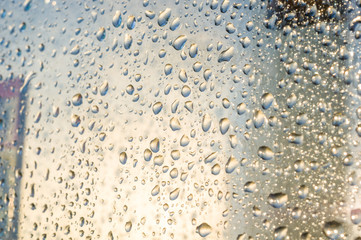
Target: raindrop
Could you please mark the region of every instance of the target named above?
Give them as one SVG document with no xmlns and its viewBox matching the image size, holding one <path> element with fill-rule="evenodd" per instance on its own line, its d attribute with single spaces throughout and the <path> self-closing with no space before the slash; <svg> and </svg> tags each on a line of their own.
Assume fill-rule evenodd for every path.
<svg viewBox="0 0 361 240">
<path fill-rule="evenodd" d="M 119 160 L 121 164 L 125 165 L 127 161 L 127 154 L 125 152 L 121 152 L 119 156 Z"/>
<path fill-rule="evenodd" d="M 158 21 L 159 26 L 163 26 L 167 24 L 169 19 L 171 15 L 171 10 L 170 8 L 166 8 L 165 10 L 161 12 L 159 16 Z"/>
<path fill-rule="evenodd" d="M 177 187 L 176 189 L 171 192 L 170 191 L 169 199 L 172 200 L 176 200 L 178 198 L 180 191 L 179 187 L 178 189 Z"/>
<path fill-rule="evenodd" d="M 231 60 L 231 59 L 234 55 L 235 50 L 234 47 L 229 47 L 229 48 L 221 52 L 221 53 L 218 58 L 218 62 L 225 62 L 225 61 L 227 62 Z"/>
<path fill-rule="evenodd" d="M 268 198 L 268 202 L 272 207 L 276 208 L 280 208 L 284 206 L 287 202 L 288 201 L 288 197 L 287 194 L 280 192 L 272 194 L 274 193 L 269 194 Z"/>
<path fill-rule="evenodd" d="M 361 209 L 357 208 L 359 209 L 355 209 L 351 210 L 351 215 L 350 215 L 352 223 L 358 225 L 360 222 L 361 224 Z"/>
<path fill-rule="evenodd" d="M 159 151 L 160 147 L 160 143 L 158 138 L 154 138 L 150 143 L 150 149 L 155 153 L 157 153 Z"/>
<path fill-rule="evenodd" d="M 78 94 L 75 94 L 72 99 L 72 102 L 74 106 L 79 106 L 81 105 L 83 101 L 82 100 L 82 96 L 79 92 Z"/>
<path fill-rule="evenodd" d="M 264 113 L 260 110 L 255 110 L 253 117 L 253 123 L 255 128 L 259 128 L 264 124 L 266 117 Z"/>
<path fill-rule="evenodd" d="M 261 103 L 264 110 L 265 108 L 265 110 L 269 108 L 272 104 L 274 100 L 274 99 L 273 95 L 269 93 L 264 93 L 266 94 L 263 94 L 261 98 Z"/>
<path fill-rule="evenodd" d="M 100 27 L 96 34 L 96 38 L 100 41 L 104 40 L 105 36 L 106 36 L 105 32 L 105 28 L 104 27 Z"/>
<path fill-rule="evenodd" d="M 163 104 L 160 102 L 156 102 L 153 106 L 152 110 L 153 108 L 153 113 L 157 115 L 162 109 L 163 108 Z"/>
<path fill-rule="evenodd" d="M 114 17 L 113 15 L 112 23 L 114 27 L 118 27 L 120 26 L 122 21 L 121 13 L 118 9 L 115 13 Z"/>
<path fill-rule="evenodd" d="M 129 49 L 131 47 L 133 39 L 132 36 L 126 33 L 124 36 L 124 47 L 125 49 Z"/>
<path fill-rule="evenodd" d="M 125 230 L 126 232 L 130 232 L 132 228 L 132 223 L 133 222 L 129 221 L 127 222 L 126 222 L 125 226 Z"/>
<path fill-rule="evenodd" d="M 214 152 L 212 153 L 205 158 L 204 161 L 206 163 L 210 163 L 215 160 L 217 156 L 217 152 Z"/>
<path fill-rule="evenodd" d="M 230 122 L 228 118 L 222 118 L 220 121 L 219 126 L 220 124 L 220 132 L 224 135 L 228 130 L 230 126 Z"/>
<path fill-rule="evenodd" d="M 274 153 L 269 147 L 265 146 L 261 146 L 260 148 L 259 146 L 258 153 L 257 151 L 258 156 L 262 158 L 264 160 L 269 160 L 273 159 L 274 155 Z"/>
<path fill-rule="evenodd" d="M 327 238 L 334 240 L 339 239 L 341 235 L 344 231 L 342 224 L 336 221 L 330 221 L 325 223 L 323 227 L 323 232 Z"/>
<path fill-rule="evenodd" d="M 185 44 L 187 40 L 187 37 L 185 35 L 181 35 L 177 37 L 173 42 L 173 47 L 177 50 L 181 50 Z"/>
<path fill-rule="evenodd" d="M 153 196 L 155 196 L 159 194 L 160 190 L 160 186 L 158 185 L 157 185 L 152 189 L 151 194 Z"/>
<path fill-rule="evenodd" d="M 233 156 L 231 156 L 228 160 L 225 167 L 226 173 L 232 173 L 238 166 L 239 165 L 237 159 Z"/>
<path fill-rule="evenodd" d="M 127 20 L 127 23 L 126 24 L 128 29 L 130 30 L 134 29 L 136 21 L 135 16 L 131 15 L 133 16 L 129 16 Z"/>
<path fill-rule="evenodd" d="M 197 225 L 196 231 L 201 237 L 205 237 L 209 235 L 212 231 L 212 230 L 211 226 L 206 223 L 204 223 L 200 224 L 198 227 Z"/>
</svg>

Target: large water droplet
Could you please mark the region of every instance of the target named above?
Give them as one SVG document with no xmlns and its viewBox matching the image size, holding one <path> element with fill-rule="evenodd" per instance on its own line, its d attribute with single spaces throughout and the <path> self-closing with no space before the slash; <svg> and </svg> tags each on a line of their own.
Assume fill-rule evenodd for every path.
<svg viewBox="0 0 361 240">
<path fill-rule="evenodd" d="M 221 53 L 218 58 L 218 62 L 225 62 L 225 61 L 227 62 L 231 60 L 231 59 L 234 55 L 235 50 L 233 46 L 225 50 L 221 52 Z"/>
<path fill-rule="evenodd" d="M 185 35 L 181 35 L 177 37 L 173 42 L 173 47 L 177 50 L 181 50 L 185 44 L 187 40 L 187 37 Z"/>
<path fill-rule="evenodd" d="M 112 23 L 114 27 L 118 27 L 120 26 L 122 21 L 121 12 L 118 10 L 117 10 L 114 15 L 112 21 Z"/>
<path fill-rule="evenodd" d="M 328 221 L 330 222 L 325 222 L 323 229 L 323 232 L 327 238 L 334 240 L 339 239 L 341 235 L 344 231 L 342 224 L 336 221 Z"/>
<path fill-rule="evenodd" d="M 163 26 L 167 24 L 169 19 L 171 15 L 171 10 L 170 8 L 166 8 L 165 10 L 161 12 L 159 16 L 158 21 L 159 26 Z"/>
<path fill-rule="evenodd" d="M 211 226 L 206 223 L 204 223 L 200 224 L 198 227 L 197 225 L 196 231 L 201 237 L 205 237 L 209 235 L 212 231 L 212 230 Z"/>
<path fill-rule="evenodd" d="M 272 194 L 274 193 L 269 194 L 268 198 L 268 202 L 272 207 L 276 208 L 280 208 L 284 206 L 287 203 L 288 199 L 288 195 L 284 193 L 280 192 Z"/>
<path fill-rule="evenodd" d="M 273 159 L 274 155 L 274 153 L 269 147 L 265 146 L 261 146 L 260 148 L 259 146 L 258 153 L 257 151 L 258 156 L 262 158 L 264 160 L 269 160 Z"/>
</svg>

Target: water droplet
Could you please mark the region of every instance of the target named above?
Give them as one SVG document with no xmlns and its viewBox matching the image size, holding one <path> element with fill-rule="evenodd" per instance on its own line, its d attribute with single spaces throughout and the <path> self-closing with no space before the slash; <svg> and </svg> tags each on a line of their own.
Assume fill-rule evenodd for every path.
<svg viewBox="0 0 361 240">
<path fill-rule="evenodd" d="M 327 238 L 334 240 L 339 239 L 341 235 L 344 231 L 342 224 L 336 221 L 328 221 L 330 222 L 325 222 L 323 229 L 323 232 Z"/>
<path fill-rule="evenodd" d="M 177 118 L 173 117 L 172 119 L 171 117 L 170 124 L 170 128 L 174 131 L 180 130 L 181 128 L 181 126 L 179 120 Z"/>
<path fill-rule="evenodd" d="M 160 102 L 156 102 L 153 106 L 153 112 L 154 114 L 158 114 L 162 109 L 163 108 L 163 104 Z"/>
<path fill-rule="evenodd" d="M 350 215 L 352 223 L 358 225 L 360 222 L 361 224 L 361 209 L 357 208 L 359 209 L 355 209 L 351 210 L 351 215 Z"/>
<path fill-rule="evenodd" d="M 255 182 L 251 181 L 249 181 L 245 183 L 244 187 L 244 191 L 246 192 L 253 193 L 256 189 L 257 186 Z"/>
<path fill-rule="evenodd" d="M 151 194 L 153 196 L 155 196 L 159 194 L 160 190 L 160 186 L 158 185 L 157 185 L 152 189 Z"/>
<path fill-rule="evenodd" d="M 76 45 L 71 49 L 70 54 L 75 55 L 77 55 L 80 51 L 80 46 L 78 45 Z"/>
<path fill-rule="evenodd" d="M 277 228 L 276 228 L 274 232 L 275 240 L 282 240 L 286 238 L 287 236 L 288 228 L 284 226 L 282 226 Z"/>
<path fill-rule="evenodd" d="M 159 16 L 158 21 L 159 26 L 163 26 L 167 24 L 169 19 L 171 15 L 171 10 L 170 8 L 166 8 L 165 10 L 161 12 Z"/>
<path fill-rule="evenodd" d="M 247 108 L 245 103 L 240 103 L 237 107 L 237 113 L 240 115 L 242 115 L 246 112 Z"/>
<path fill-rule="evenodd" d="M 239 165 L 238 161 L 237 160 L 234 156 L 231 156 L 228 160 L 226 164 L 225 171 L 226 169 L 226 173 L 232 173 Z"/>
<path fill-rule="evenodd" d="M 104 27 L 100 27 L 96 34 L 96 38 L 100 41 L 104 40 L 106 35 L 105 30 L 105 28 Z"/>
<path fill-rule="evenodd" d="M 230 34 L 234 33 L 236 31 L 236 27 L 232 24 L 234 23 L 227 23 L 226 27 L 226 31 Z"/>
<path fill-rule="evenodd" d="M 162 155 L 157 155 L 156 157 L 155 155 L 153 162 L 154 160 L 154 165 L 159 166 L 163 165 L 164 161 L 164 156 Z"/>
<path fill-rule="evenodd" d="M 125 226 L 125 230 L 126 232 L 130 232 L 132 228 L 132 223 L 133 222 L 129 221 L 127 222 L 126 222 Z"/>
<path fill-rule="evenodd" d="M 206 132 L 210 129 L 212 122 L 212 120 L 209 114 L 205 113 L 207 114 L 204 114 L 202 121 L 202 128 L 204 132 Z"/>
<path fill-rule="evenodd" d="M 265 110 L 269 108 L 272 104 L 274 100 L 274 99 L 273 95 L 269 93 L 264 93 L 266 94 L 263 94 L 261 98 L 261 103 L 264 110 L 265 108 Z"/>
<path fill-rule="evenodd" d="M 288 197 L 287 194 L 280 192 L 272 194 L 274 193 L 269 194 L 268 198 L 268 202 L 272 207 L 276 208 L 280 208 L 284 206 L 287 202 L 288 201 Z"/>
<path fill-rule="evenodd" d="M 219 56 L 218 60 L 219 64 L 221 62 L 225 62 L 225 61 L 227 62 L 231 60 L 231 59 L 234 55 L 235 50 L 233 46 L 221 52 L 221 54 Z"/>
<path fill-rule="evenodd" d="M 126 24 L 128 29 L 130 30 L 134 29 L 136 21 L 135 16 L 132 15 L 128 17 L 127 22 Z"/>
<path fill-rule="evenodd" d="M 180 144 L 182 147 L 186 147 L 190 142 L 190 140 L 188 136 L 187 135 L 183 135 L 180 140 Z"/>
<path fill-rule="evenodd" d="M 181 35 L 177 37 L 173 42 L 173 47 L 177 50 L 181 50 L 185 44 L 187 40 L 187 37 L 185 35 Z"/>
<path fill-rule="evenodd" d="M 198 48 L 197 44 L 194 44 L 194 43 L 190 45 L 189 52 L 189 56 L 192 58 L 196 57 L 198 53 Z"/>
<path fill-rule="evenodd" d="M 180 18 L 178 17 L 174 19 L 170 25 L 170 29 L 173 31 L 174 31 L 179 27 L 180 23 Z"/>
<path fill-rule="evenodd" d="M 114 27 L 118 27 L 120 26 L 122 21 L 121 12 L 118 10 L 117 10 L 114 15 L 112 21 L 112 23 Z"/>
<path fill-rule="evenodd" d="M 230 1 L 228 0 L 223 0 L 223 1 L 220 7 L 221 12 L 223 13 L 227 12 L 230 6 Z"/>
<path fill-rule="evenodd" d="M 215 160 L 217 156 L 217 152 L 213 152 L 205 158 L 204 161 L 206 164 L 209 163 L 210 163 Z"/>
<path fill-rule="evenodd" d="M 214 175 L 218 175 L 220 173 L 221 169 L 220 165 L 218 164 L 214 164 L 216 165 L 213 165 L 211 169 L 211 173 Z"/>
<path fill-rule="evenodd" d="M 177 168 L 173 168 L 170 172 L 170 176 L 173 180 L 174 179 L 178 177 L 178 169 Z"/>
<path fill-rule="evenodd" d="M 155 153 L 157 153 L 159 151 L 160 147 L 160 143 L 158 138 L 154 138 L 150 143 L 150 149 Z"/>
<path fill-rule="evenodd" d="M 297 96 L 293 93 L 287 98 L 287 105 L 290 109 L 291 108 L 296 104 L 297 100 Z"/>
<path fill-rule="evenodd" d="M 131 47 L 133 39 L 132 36 L 126 33 L 124 36 L 124 47 L 125 49 L 129 49 Z"/>
<path fill-rule="evenodd" d="M 287 138 L 288 142 L 296 144 L 302 144 L 303 142 L 303 135 L 301 134 L 295 133 L 291 133 Z"/>
<path fill-rule="evenodd" d="M 23 3 L 23 5 L 24 11 L 28 11 L 31 7 L 32 0 L 25 0 Z"/>
<path fill-rule="evenodd" d="M 198 227 L 197 225 L 196 231 L 201 237 L 205 237 L 209 235 L 212 231 L 212 230 L 211 226 L 206 223 L 204 223 L 200 224 Z"/>
<path fill-rule="evenodd" d="M 172 159 L 174 160 L 178 160 L 180 157 L 180 151 L 178 150 L 172 150 L 171 155 Z"/>
<path fill-rule="evenodd" d="M 187 82 L 188 79 L 186 71 L 183 69 L 181 69 L 179 73 L 179 78 L 182 82 L 186 83 L 184 82 Z"/>
<path fill-rule="evenodd" d="M 99 91 L 101 95 L 102 96 L 106 95 L 108 91 L 109 87 L 108 81 L 104 81 L 100 87 L 99 86 Z"/>
<path fill-rule="evenodd" d="M 184 85 L 182 88 L 181 93 L 183 97 L 188 97 L 191 93 L 191 89 L 188 85 Z"/>
<path fill-rule="evenodd" d="M 242 45 L 243 48 L 247 48 L 251 43 L 251 41 L 249 37 L 244 37 L 239 40 Z"/>
<path fill-rule="evenodd" d="M 148 19 L 153 19 L 155 16 L 156 15 L 154 11 L 148 10 L 146 10 L 145 13 L 146 17 L 150 18 Z"/>
<path fill-rule="evenodd" d="M 303 199 L 307 198 L 309 192 L 309 188 L 305 185 L 301 185 L 299 188 L 298 193 L 299 198 Z"/>
<path fill-rule="evenodd" d="M 78 127 L 81 121 L 79 116 L 75 114 L 72 114 L 71 119 L 71 125 L 74 127 Z"/>
<path fill-rule="evenodd" d="M 262 158 L 264 160 L 269 160 L 273 159 L 274 155 L 274 153 L 269 147 L 265 146 L 261 146 L 260 148 L 259 146 L 258 153 L 257 151 L 258 156 Z"/>
<path fill-rule="evenodd" d="M 185 107 L 188 111 L 192 113 L 193 111 L 193 102 L 192 101 L 189 101 L 185 102 Z"/>
<path fill-rule="evenodd" d="M 83 101 L 82 100 L 82 96 L 79 92 L 78 94 L 75 94 L 72 99 L 72 102 L 74 106 L 79 106 L 81 105 Z"/>
<path fill-rule="evenodd" d="M 127 161 L 127 154 L 125 152 L 121 152 L 119 156 L 119 160 L 121 164 L 125 165 Z"/>
<path fill-rule="evenodd" d="M 230 122 L 228 118 L 222 118 L 220 121 L 219 126 L 220 124 L 220 131 L 223 135 L 228 131 L 230 126 Z"/>
<path fill-rule="evenodd" d="M 150 161 L 152 156 L 152 151 L 149 149 L 145 149 L 144 152 L 144 160 L 146 161 Z"/>
<path fill-rule="evenodd" d="M 172 200 L 176 200 L 178 198 L 180 191 L 179 187 L 178 189 L 177 187 L 176 189 L 171 192 L 170 191 L 169 199 Z"/>
<path fill-rule="evenodd" d="M 264 124 L 266 117 L 264 113 L 260 110 L 255 110 L 253 117 L 253 123 L 255 128 L 259 128 Z"/>
</svg>

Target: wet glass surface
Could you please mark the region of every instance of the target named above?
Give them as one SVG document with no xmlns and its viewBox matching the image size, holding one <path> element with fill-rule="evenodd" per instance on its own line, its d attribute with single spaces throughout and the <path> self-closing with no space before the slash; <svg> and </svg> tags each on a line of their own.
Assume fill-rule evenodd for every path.
<svg viewBox="0 0 361 240">
<path fill-rule="evenodd" d="M 125 1 L 91 0 L 85 1 L 61 1 L 41 0 L 9 1 L 2 0 L 0 7 L 0 239 L 238 239 L 351 239 L 361 239 L 360 163 L 361 107 L 360 37 L 361 1 L 355 1 L 217 0 Z"/>
</svg>

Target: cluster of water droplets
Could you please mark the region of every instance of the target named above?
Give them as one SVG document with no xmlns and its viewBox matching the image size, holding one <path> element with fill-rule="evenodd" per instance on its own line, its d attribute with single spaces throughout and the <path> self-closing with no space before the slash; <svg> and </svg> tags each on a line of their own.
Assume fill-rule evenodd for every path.
<svg viewBox="0 0 361 240">
<path fill-rule="evenodd" d="M 20 92 L 24 95 L 20 110 L 12 106 L 12 112 L 5 109 L 16 97 L 1 98 L 2 117 L 9 120 L 1 121 L 1 143 L 6 136 L 22 133 L 23 143 L 15 146 L 17 155 L 22 159 L 21 166 L 1 165 L 3 179 L 15 173 L 16 179 L 14 190 L 3 191 L 1 201 L 3 211 L 0 234 L 6 238 L 16 235 L 16 239 L 323 239 L 359 239 L 361 221 L 359 141 L 361 130 L 359 37 L 360 3 L 356 1 L 330 1 L 326 8 L 307 1 L 299 6 L 288 6 L 286 1 L 233 1 L 229 0 L 169 1 L 26 1 L 22 3 L 0 4 L 1 29 L 0 38 L 0 83 L 20 79 Z M 10 126 L 20 114 L 24 114 L 25 123 L 17 129 Z M 6 162 L 8 157 L 5 145 L 0 161 Z M 15 202 L 16 215 L 11 217 L 8 211 Z"/>
</svg>

